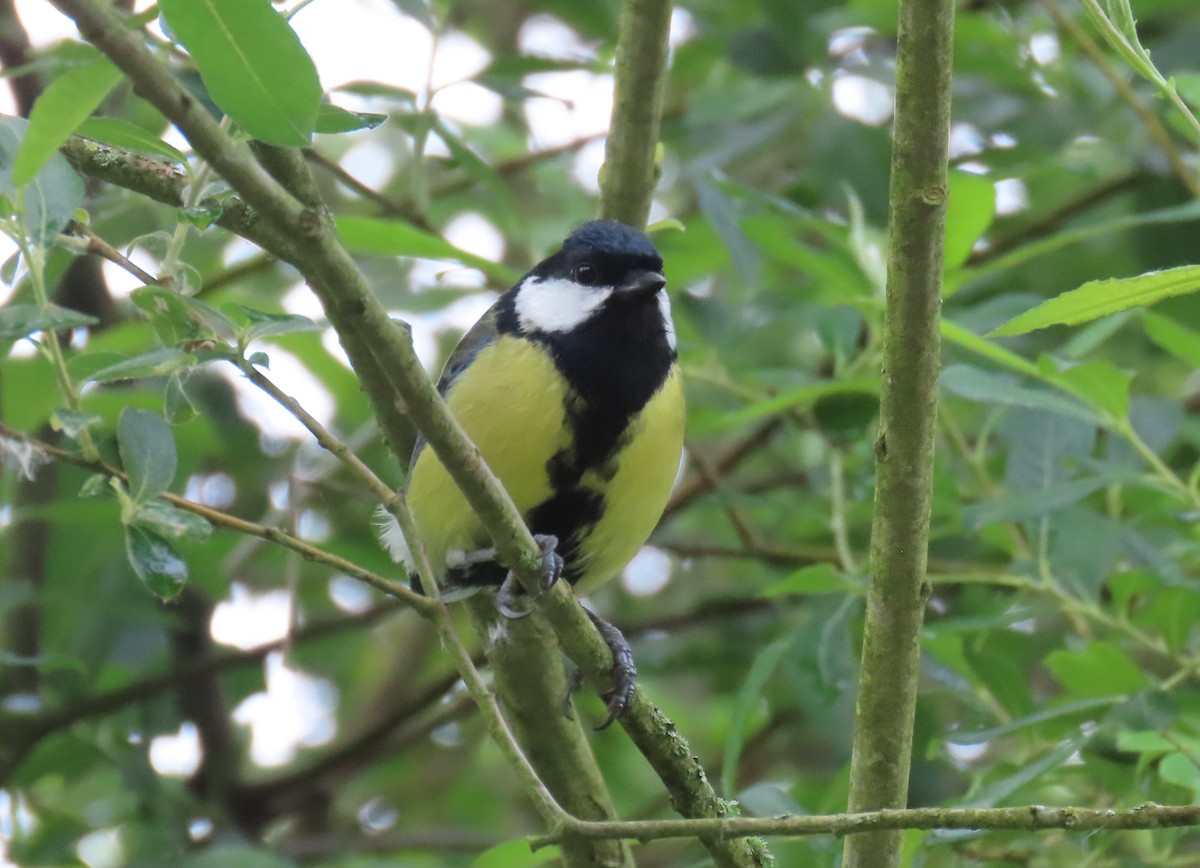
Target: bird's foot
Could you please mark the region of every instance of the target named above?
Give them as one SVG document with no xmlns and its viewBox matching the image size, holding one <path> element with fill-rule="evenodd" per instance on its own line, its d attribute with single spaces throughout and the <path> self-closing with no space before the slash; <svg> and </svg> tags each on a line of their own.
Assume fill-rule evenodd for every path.
<svg viewBox="0 0 1200 868">
<path fill-rule="evenodd" d="M 542 555 L 541 571 L 542 575 L 542 585 L 539 594 L 549 590 L 561 577 L 564 567 L 564 561 L 557 552 L 558 538 L 552 535 L 534 535 L 534 539 L 537 543 Z M 513 607 L 517 597 L 524 595 L 523 589 L 514 572 L 510 570 L 494 597 L 495 608 L 503 617 L 513 620 L 526 617 L 532 612 L 532 608 L 518 609 Z"/>
<path fill-rule="evenodd" d="M 606 729 L 626 711 L 635 689 L 638 671 L 634 661 L 631 647 L 621 631 L 589 610 L 584 609 L 612 653 L 613 665 L 611 676 L 613 686 L 606 692 L 600 695 L 607 705 L 608 715 L 605 721 L 594 729 L 598 731 Z M 572 695 L 580 689 L 584 680 L 582 672 L 576 668 L 568 677 L 568 691 L 563 704 L 564 714 L 569 718 L 574 719 L 571 703 Z"/>
</svg>

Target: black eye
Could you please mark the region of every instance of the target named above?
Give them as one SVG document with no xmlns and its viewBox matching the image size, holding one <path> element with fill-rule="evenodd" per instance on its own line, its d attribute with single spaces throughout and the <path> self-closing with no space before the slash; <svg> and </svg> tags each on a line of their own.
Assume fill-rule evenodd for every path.
<svg viewBox="0 0 1200 868">
<path fill-rule="evenodd" d="M 598 279 L 598 275 L 595 267 L 587 263 L 583 263 L 575 267 L 574 272 L 574 278 L 577 283 L 586 286 L 594 285 Z"/>
</svg>

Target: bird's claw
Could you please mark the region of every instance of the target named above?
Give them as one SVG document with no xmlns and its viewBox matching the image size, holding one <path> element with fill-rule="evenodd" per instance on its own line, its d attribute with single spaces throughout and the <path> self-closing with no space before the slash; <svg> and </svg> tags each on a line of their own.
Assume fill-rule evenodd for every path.
<svg viewBox="0 0 1200 868">
<path fill-rule="evenodd" d="M 606 704 L 608 715 L 604 722 L 595 728 L 597 732 L 606 729 L 627 710 L 636 687 L 637 668 L 635 664 L 631 647 L 619 629 L 586 609 L 589 617 L 597 628 L 613 656 L 613 666 L 611 673 L 613 688 L 600 695 Z M 575 671 L 569 681 L 569 692 L 564 702 L 564 709 L 570 718 L 570 695 L 582 685 L 582 672 Z"/>
<path fill-rule="evenodd" d="M 561 578 L 565 565 L 563 558 L 557 553 L 558 537 L 551 535 L 535 535 L 534 539 L 542 555 L 541 573 L 542 577 L 542 587 L 538 593 L 545 593 Z M 494 605 L 499 614 L 508 619 L 515 620 L 526 617 L 532 612 L 532 608 L 519 609 L 514 607 L 517 598 L 525 593 L 514 572 L 510 570 L 494 597 Z"/>
</svg>

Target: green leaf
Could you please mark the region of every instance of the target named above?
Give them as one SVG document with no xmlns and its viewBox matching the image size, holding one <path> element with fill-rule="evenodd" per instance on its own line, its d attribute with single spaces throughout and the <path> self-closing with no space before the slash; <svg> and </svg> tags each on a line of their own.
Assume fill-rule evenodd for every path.
<svg viewBox="0 0 1200 868">
<path fill-rule="evenodd" d="M 477 856 L 471 864 L 471 868 L 530 868 L 558 861 L 562 856 L 557 845 L 533 851 L 530 845 L 533 838 L 518 838 L 494 846 Z"/>
<path fill-rule="evenodd" d="M 87 379 L 98 382 L 159 376 L 165 375 L 194 365 L 197 360 L 195 356 L 176 348 L 163 348 L 135 356 L 105 367 L 91 374 Z"/>
<path fill-rule="evenodd" d="M 173 426 L 185 424 L 195 418 L 199 414 L 183 387 L 183 379 L 180 372 L 174 372 L 168 377 L 164 397 L 164 414 L 168 423 Z"/>
<path fill-rule="evenodd" d="M 1174 752 L 1178 749 L 1175 744 L 1165 738 L 1161 733 L 1154 731 L 1126 731 L 1117 734 L 1117 746 L 1119 750 L 1129 752 L 1159 754 Z"/>
<path fill-rule="evenodd" d="M 103 419 L 98 415 L 90 412 L 60 408 L 52 413 L 50 419 L 51 426 L 54 430 L 61 431 L 70 437 L 77 439 L 79 434 L 88 428 L 100 423 Z"/>
<path fill-rule="evenodd" d="M 948 176 L 949 196 L 945 221 L 946 228 L 945 249 L 945 269 L 958 268 L 968 259 L 974 245 L 989 227 L 994 217 L 996 196 L 995 185 L 987 177 L 960 171 L 951 171 Z"/>
<path fill-rule="evenodd" d="M 375 129 L 389 119 L 386 114 L 359 112 L 353 112 L 331 104 L 321 104 L 318 110 L 315 125 L 315 132 L 326 134 L 340 134 L 354 131 Z"/>
<path fill-rule="evenodd" d="M 176 597 L 186 583 L 188 575 L 186 563 L 167 541 L 153 532 L 137 525 L 128 525 L 125 529 L 126 552 L 129 562 L 138 576 L 156 596 L 163 600 L 169 600 Z"/>
<path fill-rule="evenodd" d="M 71 309 L 49 304 L 44 307 L 34 304 L 12 304 L 0 309 L 0 338 L 21 338 L 38 331 L 54 331 L 92 325 L 100 322 L 97 318 Z"/>
<path fill-rule="evenodd" d="M 201 516 L 174 507 L 160 500 L 148 500 L 137 509 L 132 518 L 132 523 L 145 528 L 166 539 L 185 539 L 197 542 L 203 542 L 211 535 L 212 525 Z"/>
<path fill-rule="evenodd" d="M 812 404 L 835 395 L 878 395 L 878 379 L 859 378 L 855 379 L 823 381 L 800 387 L 770 398 L 758 401 L 738 410 L 725 414 L 718 420 L 702 427 L 702 433 L 711 433 L 741 426 L 749 422 L 798 407 Z"/>
<path fill-rule="evenodd" d="M 940 385 L 955 395 L 980 403 L 1023 407 L 1051 412 L 1095 423 L 1099 421 L 1095 413 L 1076 399 L 1050 390 L 1020 386 L 1014 378 L 989 372 L 967 365 L 950 365 L 941 373 Z"/>
<path fill-rule="evenodd" d="M 1044 658 L 1043 663 L 1068 692 L 1074 695 L 1086 697 L 1100 697 L 1132 694 L 1148 686 L 1147 676 L 1125 653 L 1112 644 L 1097 641 L 1089 643 L 1083 650 L 1060 650 L 1052 652 Z"/>
<path fill-rule="evenodd" d="M 955 732 L 946 737 L 951 743 L 967 745 L 982 744 L 1019 732 L 1038 727 L 1045 723 L 1068 718 L 1094 716 L 1094 712 L 1114 706 L 1120 701 L 1112 697 L 1100 699 L 1088 699 L 1074 700 L 1040 710 L 997 726 L 976 730 Z"/>
<path fill-rule="evenodd" d="M 204 202 L 179 208 L 178 213 L 182 219 L 201 230 L 206 229 L 218 220 L 224 212 L 224 209 L 209 199 Z"/>
<path fill-rule="evenodd" d="M 481 271 L 499 283 L 509 287 L 520 277 L 511 269 L 462 250 L 437 236 L 406 223 L 362 217 L 343 216 L 336 219 L 336 226 L 343 241 L 352 252 L 373 255 L 410 257 L 456 261 Z"/>
<path fill-rule="evenodd" d="M 1091 281 L 1074 290 L 1059 295 L 1018 316 L 991 332 L 991 336 L 1008 336 L 1022 334 L 1055 325 L 1074 325 L 1139 306 L 1149 305 L 1164 299 L 1200 290 L 1200 266 L 1190 265 L 1146 273 L 1130 278 Z"/>
<path fill-rule="evenodd" d="M 238 311 L 251 323 L 239 332 L 238 340 L 243 347 L 258 338 L 294 333 L 318 331 L 322 327 L 306 316 L 288 314 L 268 313 L 240 305 L 228 306 Z"/>
<path fill-rule="evenodd" d="M 129 494 L 135 503 L 143 504 L 153 499 L 168 488 L 175 476 L 177 464 L 176 446 L 170 429 L 161 416 L 153 411 L 125 408 L 118 419 L 118 444 L 123 466 L 129 478 Z"/>
<path fill-rule="evenodd" d="M 15 158 L 28 128 L 28 121 L 20 118 L 0 116 L 0 194 L 8 200 L 4 207 L 8 214 L 20 213 L 21 223 L 31 243 L 45 248 L 53 243 L 64 226 L 71 220 L 83 197 L 83 182 L 61 154 L 53 154 L 35 178 L 22 189 L 13 182 L 12 171 Z"/>
<path fill-rule="evenodd" d="M 191 55 L 214 102 L 253 138 L 285 147 L 301 147 L 309 145 L 323 91 L 314 64 L 285 18 L 266 0 L 161 0 L 159 8 L 170 30 Z"/>
<path fill-rule="evenodd" d="M 782 581 L 771 585 L 760 592 L 760 596 L 768 598 L 782 596 L 830 593 L 861 593 L 861 589 L 856 586 L 830 564 L 815 564 L 798 569 Z"/>
<path fill-rule="evenodd" d="M 994 806 L 1024 786 L 1045 776 L 1051 771 L 1066 763 L 1084 745 L 1084 738 L 1074 738 L 1063 742 L 1034 761 L 1019 765 L 1015 772 L 980 789 L 964 802 L 963 807 L 985 808 Z"/>
<path fill-rule="evenodd" d="M 1103 411 L 1118 419 L 1127 418 L 1129 411 L 1130 389 L 1133 377 L 1131 373 L 1117 369 L 1107 362 L 1092 361 L 1070 367 L 1057 373 L 1055 379 L 1061 383 L 1065 389 L 1095 408 Z"/>
<path fill-rule="evenodd" d="M 1049 485 L 1042 489 L 1018 494 L 994 501 L 988 501 L 969 505 L 962 511 L 963 521 L 966 526 L 977 529 L 993 524 L 1005 522 L 1025 521 L 1049 514 L 1079 501 L 1110 483 L 1109 479 L 1092 477 Z"/>
<path fill-rule="evenodd" d="M 163 157 L 175 163 L 183 163 L 187 160 L 181 151 L 136 125 L 127 121 L 113 118 L 88 118 L 76 130 L 77 134 L 101 143 L 121 148 Z"/>
<path fill-rule="evenodd" d="M 1141 314 L 1144 329 L 1148 337 L 1160 347 L 1196 369 L 1200 371 L 1200 334 L 1180 324 L 1174 320 L 1156 313 L 1146 311 Z"/>
<path fill-rule="evenodd" d="M 13 164 L 13 183 L 21 188 L 33 180 L 59 148 L 110 92 L 121 78 L 122 73 L 107 57 L 97 56 L 94 60 L 72 68 L 56 76 L 37 100 L 30 115 L 29 125 Z"/>
<path fill-rule="evenodd" d="M 1181 752 L 1177 752 L 1164 757 L 1159 763 L 1158 768 L 1159 777 L 1165 782 L 1175 784 L 1191 791 L 1194 796 L 1200 795 L 1200 769 L 1195 758 Z"/>
<path fill-rule="evenodd" d="M 135 305 L 149 316 L 156 331 L 164 342 L 174 344 L 212 338 L 222 341 L 234 341 L 238 332 L 238 327 L 231 319 L 204 302 L 166 287 L 144 286 L 134 290 L 130 297 Z"/>
</svg>

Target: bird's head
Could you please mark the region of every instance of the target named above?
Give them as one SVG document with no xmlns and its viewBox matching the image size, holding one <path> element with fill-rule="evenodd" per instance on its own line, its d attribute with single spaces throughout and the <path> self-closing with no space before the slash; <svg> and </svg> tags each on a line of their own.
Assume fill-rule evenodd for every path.
<svg viewBox="0 0 1200 868">
<path fill-rule="evenodd" d="M 626 225 L 612 221 L 593 221 L 584 224 L 566 239 L 560 250 L 537 265 L 515 289 L 515 311 L 524 332 L 569 333 L 603 312 L 615 313 L 658 307 L 669 325 L 669 307 L 664 290 L 666 282 L 661 255 L 644 234 Z"/>
</svg>

